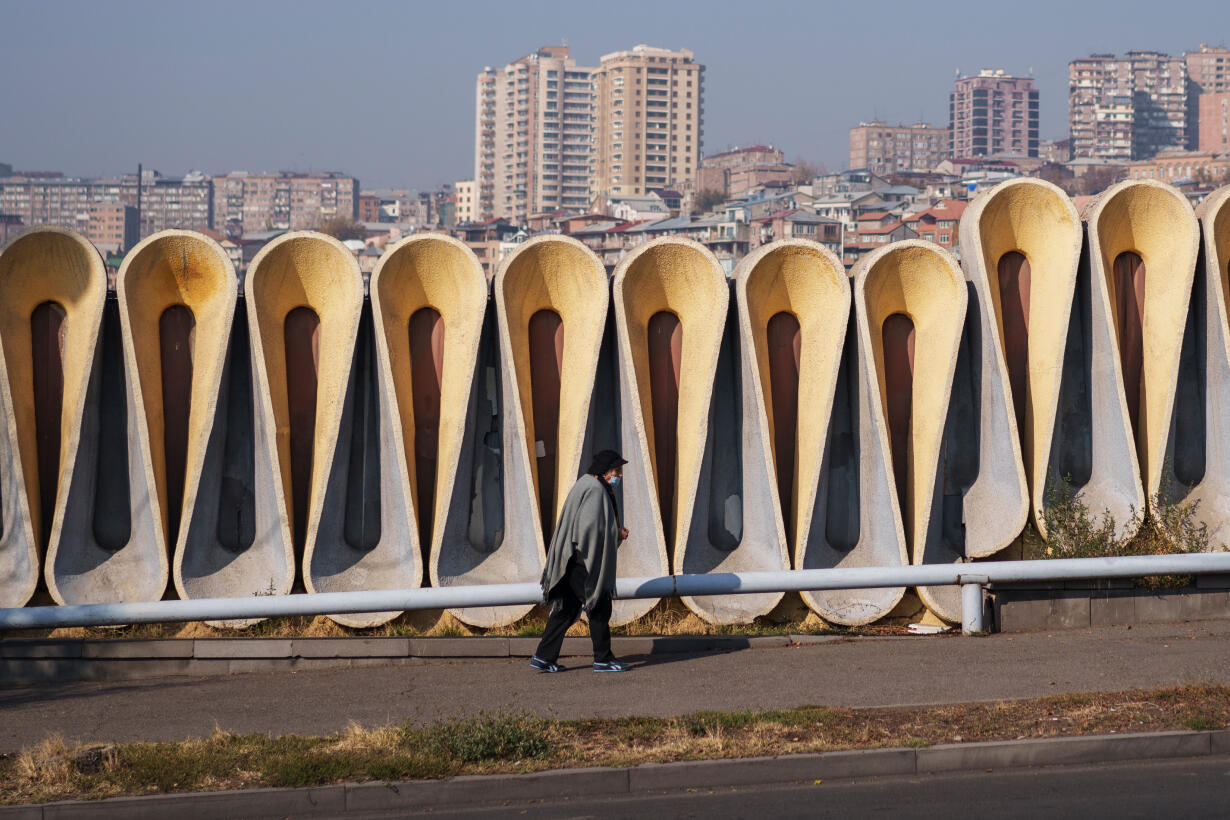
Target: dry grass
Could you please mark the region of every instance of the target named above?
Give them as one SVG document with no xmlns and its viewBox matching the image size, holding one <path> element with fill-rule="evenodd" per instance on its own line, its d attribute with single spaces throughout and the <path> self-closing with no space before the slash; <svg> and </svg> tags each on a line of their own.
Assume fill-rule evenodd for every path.
<svg viewBox="0 0 1230 820">
<path fill-rule="evenodd" d="M 202 622 L 145 624 L 114 628 L 65 628 L 50 630 L 11 630 L 0 633 L 0 637 L 118 639 L 239 637 L 293 638 L 312 637 L 387 637 L 537 636 L 542 634 L 546 619 L 546 607 L 539 606 L 513 625 L 491 629 L 471 628 L 445 610 L 428 610 L 405 613 L 387 624 L 369 629 L 353 629 L 339 625 L 323 615 L 266 619 L 245 628 L 216 627 Z M 903 634 L 907 624 L 925 617 L 925 610 L 912 590 L 893 612 L 875 624 L 854 629 L 828 624 L 808 609 L 798 594 L 789 592 L 773 611 L 749 624 L 733 625 L 711 625 L 690 611 L 679 598 L 664 599 L 646 615 L 631 624 L 613 629 L 613 634 L 635 636 L 827 634 Z M 578 636 L 588 636 L 587 625 L 581 620 L 567 634 Z"/>
<path fill-rule="evenodd" d="M 321 737 L 237 735 L 218 730 L 210 737 L 175 743 L 87 746 L 52 737 L 32 749 L 0 759 L 0 804 L 128 795 L 263 787 L 300 786 L 355 781 L 446 777 L 466 773 L 510 773 L 579 766 L 631 766 L 639 763 L 789 754 L 865 748 L 920 747 L 946 743 L 1148 731 L 1218 729 L 1230 726 L 1230 686 L 1195 685 L 1160 690 L 1063 696 L 1019 701 L 921 708 L 853 709 L 819 707 L 727 713 L 707 712 L 671 718 L 639 717 L 559 721 L 521 715 L 481 715 L 421 728 L 411 726 L 364 728 L 353 724 L 337 734 Z"/>
</svg>

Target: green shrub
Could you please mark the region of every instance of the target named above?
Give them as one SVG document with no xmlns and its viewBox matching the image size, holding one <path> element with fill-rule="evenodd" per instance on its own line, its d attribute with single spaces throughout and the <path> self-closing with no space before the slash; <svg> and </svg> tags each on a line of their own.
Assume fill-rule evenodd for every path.
<svg viewBox="0 0 1230 820">
<path fill-rule="evenodd" d="M 1108 509 L 1094 516 L 1085 503 L 1065 483 L 1062 488 L 1049 485 L 1043 511 L 1043 523 L 1047 532 L 1047 539 L 1041 553 L 1024 557 L 1049 558 L 1076 558 L 1184 554 L 1208 551 L 1210 540 L 1207 526 L 1197 519 L 1198 501 L 1179 500 L 1170 502 L 1160 491 L 1153 497 L 1152 511 L 1139 511 L 1134 508 L 1125 530 L 1135 534 L 1126 538 L 1119 538 L 1117 523 Z M 1191 576 L 1153 576 L 1140 579 L 1137 584 L 1149 588 L 1185 586 L 1192 582 Z"/>
<path fill-rule="evenodd" d="M 433 753 L 443 755 L 468 764 L 503 760 L 521 760 L 547 757 L 550 751 L 546 721 L 525 715 L 493 716 L 485 714 L 450 722 L 425 730 L 403 729 L 403 742 L 410 748 L 421 743 Z"/>
</svg>

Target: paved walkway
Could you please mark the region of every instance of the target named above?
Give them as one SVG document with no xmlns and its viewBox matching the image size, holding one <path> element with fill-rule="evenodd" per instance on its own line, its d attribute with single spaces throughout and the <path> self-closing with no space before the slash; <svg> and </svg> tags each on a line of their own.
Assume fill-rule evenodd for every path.
<svg viewBox="0 0 1230 820">
<path fill-rule="evenodd" d="M 0 690 L 0 752 L 11 752 L 53 733 L 84 741 L 174 740 L 209 734 L 216 726 L 230 731 L 317 734 L 339 730 L 352 721 L 368 726 L 409 721 L 426 724 L 442 717 L 489 711 L 524 711 L 561 718 L 632 715 L 672 715 L 698 711 L 822 705 L 865 707 L 968 702 L 1197 683 L 1230 684 L 1230 620 L 1186 623 L 1106 627 L 1047 633 L 1000 634 L 977 638 L 941 636 L 837 640 L 823 644 L 714 654 L 629 657 L 636 667 L 629 674 L 594 675 L 583 658 L 571 659 L 576 668 L 555 676 L 532 673 L 524 660 L 439 660 L 421 665 L 97 683 L 75 683 Z"/>
</svg>

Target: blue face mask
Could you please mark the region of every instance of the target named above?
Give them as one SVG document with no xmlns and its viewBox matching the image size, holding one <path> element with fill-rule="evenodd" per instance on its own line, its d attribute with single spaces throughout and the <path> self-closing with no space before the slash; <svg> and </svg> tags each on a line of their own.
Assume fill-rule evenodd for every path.
<svg viewBox="0 0 1230 820">
<path fill-rule="evenodd" d="M 613 476 L 607 479 L 608 486 L 614 489 L 619 487 L 621 480 L 621 476 Z"/>
</svg>

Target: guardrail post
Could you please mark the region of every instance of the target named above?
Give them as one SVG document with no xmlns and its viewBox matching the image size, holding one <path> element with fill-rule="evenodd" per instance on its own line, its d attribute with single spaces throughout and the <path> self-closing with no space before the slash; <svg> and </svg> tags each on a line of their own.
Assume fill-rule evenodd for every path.
<svg viewBox="0 0 1230 820">
<path fill-rule="evenodd" d="M 962 598 L 962 632 L 966 635 L 984 632 L 983 611 L 984 607 L 983 594 L 983 587 L 988 581 L 987 576 L 975 575 L 961 575 L 958 579 L 961 586 Z"/>
</svg>

